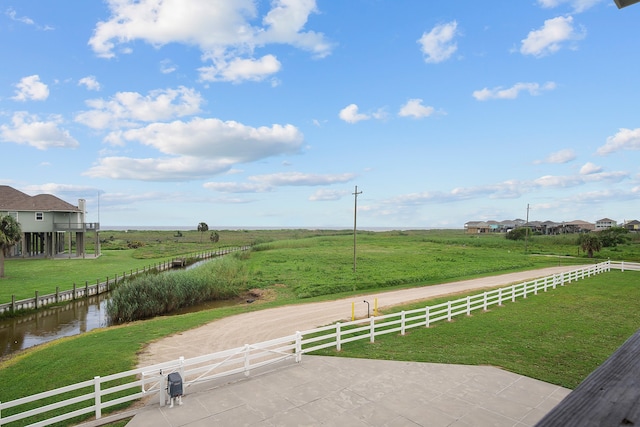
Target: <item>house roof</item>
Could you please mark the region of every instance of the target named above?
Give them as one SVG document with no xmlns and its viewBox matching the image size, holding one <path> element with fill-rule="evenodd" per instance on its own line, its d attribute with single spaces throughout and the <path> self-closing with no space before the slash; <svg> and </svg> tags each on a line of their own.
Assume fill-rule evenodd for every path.
<svg viewBox="0 0 640 427">
<path fill-rule="evenodd" d="M 580 220 L 573 220 L 575 221 L 567 222 L 566 225 L 576 225 L 580 226 L 589 225 L 593 225 L 593 224 L 586 221 Z"/>
<path fill-rule="evenodd" d="M 52 195 L 48 194 L 42 194 L 34 196 L 30 196 L 11 187 L 4 185 L 0 185 L 0 211 L 50 211 L 73 212 L 80 212 L 79 208 Z"/>
</svg>

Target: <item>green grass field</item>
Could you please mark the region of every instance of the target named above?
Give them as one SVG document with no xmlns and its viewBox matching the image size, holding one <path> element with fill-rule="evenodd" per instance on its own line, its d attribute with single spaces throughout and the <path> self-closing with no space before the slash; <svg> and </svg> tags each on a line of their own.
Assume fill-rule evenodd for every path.
<svg viewBox="0 0 640 427">
<path fill-rule="evenodd" d="M 138 352 L 149 342 L 233 314 L 291 303 L 329 299 L 360 292 L 430 284 L 567 263 L 596 262 L 584 257 L 566 256 L 578 251 L 574 241 L 566 236 L 534 236 L 528 243 L 528 251 L 524 252 L 523 242 L 509 241 L 502 236 L 469 236 L 458 230 L 373 233 L 358 233 L 357 274 L 353 275 L 353 236 L 348 233 L 288 230 L 276 232 L 234 232 L 228 243 L 222 231 L 220 244 L 237 245 L 254 243 L 257 249 L 240 257 L 246 264 L 252 286 L 274 290 L 275 299 L 247 305 L 158 318 L 90 332 L 76 337 L 62 339 L 26 351 L 0 363 L 0 380 L 13 386 L 0 388 L 0 402 L 103 375 L 129 370 L 136 365 Z M 393 336 L 381 337 L 372 345 L 363 342 L 350 344 L 338 355 L 446 363 L 489 364 L 556 384 L 573 387 L 613 352 L 640 324 L 639 272 L 612 272 L 590 278 L 558 290 L 476 314 L 401 337 Z M 98 277 L 129 268 L 137 262 L 141 265 L 168 250 L 153 236 L 162 249 L 154 250 L 152 240 L 138 249 L 105 249 L 105 256 L 97 260 L 70 260 L 68 264 L 60 264 L 61 260 L 9 260 L 6 267 L 9 278 L 1 281 L 4 295 L 18 292 L 21 287 L 60 286 L 57 281 L 79 276 L 78 281 L 96 280 L 80 276 Z M 640 261 L 640 246 L 636 241 L 600 252 L 599 259 Z M 193 252 L 179 242 L 173 256 Z M 62 265 L 66 266 L 58 276 L 53 273 Z M 188 245 L 212 246 L 194 241 Z M 135 238 L 149 237 L 141 231 Z M 122 239 L 114 234 L 113 244 Z M 194 231 L 192 241 L 201 237 Z"/>
<path fill-rule="evenodd" d="M 640 328 L 640 272 L 612 271 L 514 302 L 507 302 L 501 307 L 493 306 L 488 312 L 476 311 L 470 316 L 458 316 L 451 322 L 437 322 L 429 328 L 413 328 L 404 336 L 390 334 L 377 337 L 374 343 L 364 340 L 345 344 L 340 352 L 330 349 L 321 350 L 316 354 L 391 360 L 497 366 L 516 373 L 574 389 L 583 379 L 603 362 L 627 339 Z M 386 313 L 425 307 L 424 303 L 389 308 Z M 451 298 L 442 298 L 429 303 L 430 306 Z"/>
<path fill-rule="evenodd" d="M 5 265 L 6 277 L 0 280 L 0 302 L 10 302 L 13 294 L 17 299 L 32 298 L 37 290 L 40 295 L 55 293 L 57 287 L 61 290 L 72 290 L 74 282 L 80 286 L 133 271 L 167 261 L 174 257 L 204 252 L 226 247 L 253 245 L 255 249 L 246 260 L 252 275 L 252 287 L 266 287 L 277 283 L 286 284 L 292 298 L 302 298 L 382 287 L 410 286 L 419 283 L 425 284 L 460 278 L 564 264 L 611 259 L 615 260 L 640 261 L 640 235 L 633 235 L 634 241 L 614 248 L 603 248 L 595 260 L 587 260 L 583 253 L 579 255 L 575 235 L 553 236 L 532 236 L 527 243 L 526 254 L 524 242 L 507 240 L 503 235 L 466 235 L 463 230 L 432 230 L 373 232 L 359 232 L 357 238 L 356 274 L 353 274 L 353 236 L 350 231 L 316 230 L 220 230 L 220 242 L 214 244 L 207 239 L 209 234 L 183 230 L 178 238 L 175 231 L 101 231 L 102 256 L 97 259 L 8 259 Z M 131 242 L 141 243 L 137 249 L 128 248 Z"/>
</svg>

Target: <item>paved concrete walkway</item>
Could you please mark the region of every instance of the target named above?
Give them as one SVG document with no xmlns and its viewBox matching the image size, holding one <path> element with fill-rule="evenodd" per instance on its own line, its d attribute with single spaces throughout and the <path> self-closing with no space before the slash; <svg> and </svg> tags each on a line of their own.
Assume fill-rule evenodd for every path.
<svg viewBox="0 0 640 427">
<path fill-rule="evenodd" d="M 492 426 L 532 426 L 566 396 L 570 390 L 491 367 L 455 365 L 312 356 L 305 355 L 299 364 L 290 362 L 263 373 L 241 378 L 232 383 L 199 385 L 212 388 L 200 390 L 189 388 L 181 406 L 161 407 L 155 403 L 143 408 L 126 426 L 138 427 L 273 426 L 431 426 L 477 427 Z"/>
</svg>

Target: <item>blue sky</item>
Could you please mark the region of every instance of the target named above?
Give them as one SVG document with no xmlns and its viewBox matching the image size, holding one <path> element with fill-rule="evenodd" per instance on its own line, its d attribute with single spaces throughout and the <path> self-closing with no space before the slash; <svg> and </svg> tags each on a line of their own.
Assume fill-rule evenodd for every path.
<svg viewBox="0 0 640 427">
<path fill-rule="evenodd" d="M 358 227 L 424 228 L 460 228 L 469 220 L 525 218 L 530 205 L 529 220 L 594 221 L 606 217 L 620 221 L 640 218 L 640 4 L 619 10 L 612 0 L 469 0 L 447 1 L 403 0 L 120 0 L 72 2 L 0 1 L 0 145 L 2 164 L 0 182 L 30 194 L 50 193 L 75 204 L 80 197 L 88 200 L 88 221 L 99 221 L 104 226 L 194 226 L 203 221 L 211 227 L 352 227 L 355 191 L 358 185 Z"/>
</svg>

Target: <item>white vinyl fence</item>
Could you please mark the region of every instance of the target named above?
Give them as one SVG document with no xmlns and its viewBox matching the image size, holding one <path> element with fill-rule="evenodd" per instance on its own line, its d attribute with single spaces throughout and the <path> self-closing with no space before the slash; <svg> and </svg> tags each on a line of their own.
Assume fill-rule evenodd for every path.
<svg viewBox="0 0 640 427">
<path fill-rule="evenodd" d="M 249 375 L 252 370 L 289 359 L 299 362 L 303 354 L 326 348 L 335 348 L 340 351 L 342 345 L 357 340 L 367 339 L 374 343 L 376 336 L 392 333 L 404 334 L 409 328 L 428 327 L 435 322 L 452 318 L 461 315 L 470 315 L 473 310 L 486 310 L 490 307 L 545 292 L 578 280 L 608 271 L 612 268 L 630 269 L 640 269 L 640 265 L 607 261 L 567 272 L 501 288 L 423 308 L 336 324 L 299 332 L 289 336 L 194 358 L 176 360 L 94 379 L 0 404 L 0 427 L 15 421 L 26 420 L 32 426 L 45 426 L 92 413 L 97 419 L 101 418 L 103 410 L 148 396 L 156 396 L 161 407 L 167 402 L 167 375 L 173 372 L 181 373 L 185 395 L 192 385 L 236 374 Z"/>
</svg>

